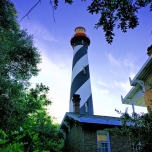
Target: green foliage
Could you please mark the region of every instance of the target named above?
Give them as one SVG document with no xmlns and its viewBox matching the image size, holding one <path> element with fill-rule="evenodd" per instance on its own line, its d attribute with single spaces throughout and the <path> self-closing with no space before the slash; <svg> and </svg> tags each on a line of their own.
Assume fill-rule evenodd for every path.
<svg viewBox="0 0 152 152">
<path fill-rule="evenodd" d="M 64 144 L 64 140 L 63 140 L 61 135 L 58 132 L 58 125 L 54 124 L 52 118 L 47 114 L 45 108 L 43 107 L 48 105 L 52 102 L 47 98 L 48 88 L 41 84 L 39 85 L 37 84 L 35 89 L 31 89 L 27 91 L 25 98 L 18 108 L 18 114 L 17 116 L 12 113 L 9 124 L 8 122 L 7 125 L 10 125 L 0 130 L 0 151 L 6 151 L 10 150 L 15 151 L 27 151 L 25 152 L 32 151 L 36 151 L 40 152 L 44 151 L 59 152 L 61 151 Z M 3 122 L 0 123 L 4 124 Z M 16 110 L 15 108 L 14 111 Z M 6 130 L 5 132 L 3 131 Z"/>
<path fill-rule="evenodd" d="M 125 113 L 121 113 L 122 127 L 118 127 L 109 130 L 113 135 L 121 137 L 119 136 L 124 136 L 129 139 L 128 140 L 131 144 L 140 146 L 139 147 L 139 152 L 151 152 L 152 150 L 152 137 L 151 139 L 152 133 L 152 111 L 148 111 L 150 112 L 145 114 L 140 114 L 134 113 L 133 115 L 129 115 L 127 111 Z"/>
<path fill-rule="evenodd" d="M 37 75 L 39 70 L 38 70 L 37 66 L 40 61 L 40 56 L 36 49 L 33 45 L 33 41 L 31 36 L 28 36 L 28 35 L 25 30 L 15 31 L 5 31 L 1 32 L 2 35 L 0 43 L 0 64 L 1 62 L 0 71 L 0 87 L 1 85 L 0 92 L 0 97 L 1 103 L 0 112 L 1 116 L 0 121 L 2 125 L 3 130 L 4 129 L 6 125 L 13 129 L 14 119 L 12 118 L 18 119 L 18 123 L 21 120 L 20 115 L 21 108 L 23 113 L 27 114 L 28 111 L 23 107 L 26 103 L 27 104 L 26 96 L 27 96 L 25 93 L 29 85 L 29 81 L 28 81 L 31 77 L 33 75 Z"/>
<path fill-rule="evenodd" d="M 142 8 L 148 6 L 149 6 L 151 12 L 152 10 L 152 0 L 92 0 L 92 2 L 88 7 L 88 9 L 89 13 L 94 14 L 99 14 L 100 16 L 99 20 L 97 24 L 95 24 L 95 28 L 97 28 L 102 27 L 105 34 L 106 41 L 111 44 L 113 41 L 113 37 L 115 36 L 114 32 L 114 28 L 116 27 L 121 29 L 123 33 L 124 32 L 127 32 L 128 29 L 132 29 L 136 28 L 139 24 L 138 16 L 138 11 Z M 55 0 L 54 3 L 54 8 L 56 9 L 58 5 L 59 0 Z M 73 0 L 65 0 L 65 3 L 73 4 Z M 81 0 L 84 1 L 86 0 Z"/>
<path fill-rule="evenodd" d="M 122 30 L 122 32 L 127 32 L 127 29 L 132 29 L 136 28 L 139 24 L 138 17 L 137 18 L 138 11 L 142 8 L 147 6 L 148 4 L 150 7 L 150 11 L 152 11 L 152 0 L 134 0 L 136 1 L 130 0 L 113 0 L 109 1 L 105 0 L 93 0 L 93 1 L 89 7 L 88 6 L 89 13 L 94 14 L 99 14 L 101 15 L 99 20 L 97 24 L 95 26 L 96 28 L 101 27 L 102 27 L 105 33 L 105 36 L 108 43 L 112 43 L 114 34 L 114 31 L 113 33 L 115 26 L 116 26 Z"/>
<path fill-rule="evenodd" d="M 121 137 L 120 136 L 120 135 L 127 138 L 128 136 L 128 141 L 133 145 L 137 147 L 138 147 L 138 152 L 151 152 L 152 150 L 152 137 L 151 139 L 152 133 L 152 110 L 149 106 L 148 108 L 148 113 L 145 114 L 143 113 L 140 114 L 134 113 L 131 115 L 129 115 L 127 109 L 126 109 L 125 113 L 123 113 L 120 111 L 116 110 L 118 114 L 119 113 L 121 115 L 122 127 L 117 127 L 109 130 L 113 135 Z M 151 92 L 152 88 L 152 83 L 150 79 L 147 83 L 145 83 L 146 88 L 146 92 Z M 152 102 L 152 99 L 149 100 Z"/>
<path fill-rule="evenodd" d="M 0 14 L 0 32 L 2 29 L 11 30 L 16 30 L 18 28 L 18 24 L 16 20 L 17 18 L 16 13 L 17 15 L 17 12 L 15 8 L 13 3 L 9 0 L 0 0 L 0 7 L 1 5 Z"/>
<path fill-rule="evenodd" d="M 107 42 L 110 44 L 113 42 L 113 37 L 115 36 L 114 31 L 114 30 L 116 26 L 119 30 L 120 28 L 122 32 L 127 32 L 128 29 L 132 29 L 136 28 L 139 24 L 138 14 L 139 10 L 143 8 L 144 7 L 149 6 L 151 12 L 152 10 L 152 0 L 92 0 L 92 3 L 88 6 L 87 10 L 88 10 L 90 14 L 99 14 L 100 16 L 99 21 L 95 24 L 95 28 L 97 28 L 102 27 L 102 28 L 105 33 L 105 37 Z M 56 10 L 59 4 L 59 0 L 53 0 L 55 1 L 50 0 L 50 3 L 53 9 L 53 18 L 54 16 L 54 10 Z M 37 1 L 37 2 L 29 11 L 21 20 L 25 17 L 29 15 L 32 10 L 42 1 L 40 0 Z M 72 4 L 73 2 L 73 0 L 65 0 L 65 3 Z M 87 1 L 85 0 L 80 0 L 83 1 Z"/>
<path fill-rule="evenodd" d="M 0 67 L 0 100 L 1 104 L 0 109 L 0 116 L 1 114 L 0 120 L 1 128 L 6 131 L 15 129 L 24 119 L 23 118 L 28 114 L 28 110 L 27 110 L 25 105 L 27 104 L 26 97 L 26 91 L 29 84 L 29 80 L 33 75 L 37 75 L 39 70 L 38 70 L 37 66 L 41 61 L 39 53 L 33 44 L 33 40 L 32 36 L 28 35 L 27 30 L 21 30 L 16 20 L 17 16 L 16 10 L 11 2 L 7 0 L 1 0 L 0 2 L 1 6 L 0 15 Z"/>
<path fill-rule="evenodd" d="M 0 130 L 0 152 L 11 150 L 17 152 L 15 151 L 20 151 L 25 152 L 23 151 L 30 152 L 47 152 L 45 151 L 52 152 L 60 152 L 64 144 L 64 142 L 57 131 L 57 129 L 56 125 L 52 124 L 50 118 L 44 121 L 42 119 L 44 118 L 38 118 L 37 116 L 37 119 L 41 119 L 41 123 L 43 121 L 43 123 L 39 124 L 33 120 L 31 119 L 29 119 L 26 123 L 22 124 L 22 127 L 19 127 L 18 130 L 12 132 L 8 135 L 6 135 L 6 133 L 4 131 Z M 44 110 L 43 113 L 44 115 Z"/>
<path fill-rule="evenodd" d="M 36 76 L 39 72 L 38 65 L 41 61 L 40 55 L 33 43 L 33 37 L 27 33 L 25 29 L 21 30 L 19 25 L 17 21 L 16 10 L 13 4 L 8 0 L 0 0 L 0 4 L 1 8 L 0 13 L 0 125 L 0 152 L 60 152 L 63 146 L 64 142 L 61 136 L 58 132 L 58 125 L 54 124 L 52 119 L 47 113 L 45 107 L 51 104 L 50 100 L 47 96 L 49 89 L 48 87 L 42 84 L 36 84 L 36 88 L 30 88 L 29 89 L 30 85 L 29 81 L 32 76 Z"/>
<path fill-rule="evenodd" d="M 25 94 L 25 98 L 17 101 L 16 103 L 10 102 L 10 104 L 5 102 L 6 107 L 2 105 L 1 107 L 3 107 L 9 112 L 7 113 L 2 113 L 1 118 L 1 128 L 6 131 L 8 136 L 9 142 L 4 139 L 0 142 L 7 142 L 2 144 L 5 145 L 7 150 L 8 149 L 8 145 L 11 145 L 11 147 L 9 146 L 12 150 L 12 147 L 16 145 L 13 144 L 18 144 L 21 145 L 17 147 L 24 150 L 25 152 L 30 146 L 28 145 L 31 145 L 38 148 L 38 149 L 42 148 L 46 149 L 48 148 L 50 144 L 50 140 L 52 140 L 51 144 L 53 144 L 54 142 L 54 149 L 58 149 L 56 146 L 60 146 L 59 148 L 63 146 L 63 139 L 59 138 L 56 125 L 53 124 L 51 119 L 46 113 L 44 108 L 42 107 L 46 106 L 52 102 L 49 100 L 44 92 L 48 91 L 48 88 L 44 86 L 41 84 L 42 85 L 37 85 L 36 89 L 31 89 Z M 19 127 L 19 125 L 22 131 L 17 131 Z M 43 146 L 38 144 L 43 142 Z M 56 141 L 59 144 L 55 145 Z M 36 150 L 34 149 L 32 149 L 28 151 Z M 7 117 L 7 115 L 11 116 Z M 4 133 L 3 131 L 3 135 L 5 135 Z M 37 141 L 37 137 L 39 138 Z M 0 146 L 0 148 L 4 148 L 2 147 Z M 3 112 L 2 109 L 1 112 Z M 11 115 L 10 114 L 11 111 Z M 19 143 L 18 142 L 19 139 Z"/>
</svg>

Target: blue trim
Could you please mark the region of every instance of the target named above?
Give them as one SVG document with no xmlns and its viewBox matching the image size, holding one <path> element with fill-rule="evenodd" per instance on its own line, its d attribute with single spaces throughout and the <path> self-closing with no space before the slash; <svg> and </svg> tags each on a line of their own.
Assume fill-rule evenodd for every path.
<svg viewBox="0 0 152 152">
<path fill-rule="evenodd" d="M 108 152 L 111 152 L 111 148 L 110 139 L 109 131 L 108 133 Z"/>
<path fill-rule="evenodd" d="M 75 94 L 78 89 L 90 78 L 89 67 L 89 65 L 87 65 L 86 68 L 86 74 L 83 74 L 83 71 L 79 72 L 74 79 L 71 85 L 70 100 L 70 102 L 73 96 L 73 94 Z M 81 99 L 81 95 L 80 93 L 80 97 Z"/>
<path fill-rule="evenodd" d="M 88 47 L 86 46 L 84 46 L 82 47 L 78 50 L 74 56 L 72 66 L 72 70 L 73 68 L 78 61 L 85 55 L 87 54 L 87 51 Z"/>
</svg>

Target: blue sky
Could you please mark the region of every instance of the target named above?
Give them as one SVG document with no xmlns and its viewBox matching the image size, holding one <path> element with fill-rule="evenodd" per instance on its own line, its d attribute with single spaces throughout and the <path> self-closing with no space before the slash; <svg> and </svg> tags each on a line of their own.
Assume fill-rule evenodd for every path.
<svg viewBox="0 0 152 152">
<path fill-rule="evenodd" d="M 103 31 L 100 27 L 98 30 L 94 29 L 94 24 L 99 20 L 99 15 L 92 15 L 87 12 L 87 7 L 90 3 L 90 0 L 83 2 L 80 0 L 75 0 L 72 5 L 65 4 L 64 1 L 60 1 L 57 9 L 54 13 L 56 22 L 54 22 L 52 9 L 49 0 L 47 1 L 42 0 L 42 3 L 37 6 L 29 15 L 29 20 L 26 16 L 20 23 L 21 27 L 27 29 L 29 34 L 33 35 L 35 44 L 42 56 L 42 63 L 38 66 L 42 69 L 38 76 L 31 79 L 31 84 L 42 83 L 50 87 L 50 92 L 49 97 L 52 99 L 53 103 L 49 109 L 49 112 L 60 122 L 64 116 L 65 112 L 68 112 L 69 106 L 70 90 L 72 66 L 73 50 L 70 44 L 70 40 L 74 34 L 74 29 L 78 26 L 82 26 L 86 28 L 86 32 L 91 41 L 88 51 L 92 92 L 93 97 L 94 111 L 96 115 L 116 116 L 120 116 L 115 112 L 115 108 L 124 112 L 126 107 L 129 107 L 129 112 L 133 112 L 131 106 L 121 104 L 121 95 L 125 96 L 131 88 L 129 82 L 129 77 L 133 78 L 148 58 L 146 53 L 148 48 L 152 42 L 152 35 L 150 35 L 152 28 L 152 13 L 150 13 L 148 8 L 140 10 L 138 15 L 140 24 L 135 30 L 130 30 L 126 33 L 122 33 L 119 29 L 115 29 L 115 34 L 114 41 L 111 46 L 106 42 Z M 37 1 L 38 0 L 28 0 L 24 1 L 16 0 L 12 0 L 16 7 L 17 8 L 19 20 L 22 18 Z M 146 108 L 135 107 L 135 112 L 146 112 Z"/>
</svg>

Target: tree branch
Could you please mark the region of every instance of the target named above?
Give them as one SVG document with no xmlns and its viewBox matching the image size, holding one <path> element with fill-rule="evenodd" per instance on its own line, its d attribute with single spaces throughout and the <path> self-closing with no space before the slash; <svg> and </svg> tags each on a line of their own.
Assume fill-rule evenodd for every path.
<svg viewBox="0 0 152 152">
<path fill-rule="evenodd" d="M 26 17 L 28 17 L 29 20 L 29 16 L 28 16 L 39 3 L 41 3 L 41 0 L 38 0 L 36 4 L 33 6 L 32 5 L 32 9 L 31 7 L 27 14 L 23 16 L 19 22 L 19 23 Z M 56 9 L 54 5 L 53 7 L 53 3 L 52 0 L 50 0 L 51 8 L 52 6 L 53 16 L 54 22 L 56 22 L 55 19 L 54 10 Z"/>
<path fill-rule="evenodd" d="M 55 19 L 54 12 L 54 8 L 51 0 L 50 0 L 51 8 L 52 6 L 53 16 L 54 22 L 56 22 Z"/>
<path fill-rule="evenodd" d="M 41 3 L 41 0 L 38 0 L 36 4 L 29 10 L 27 14 L 23 16 L 19 22 L 19 23 L 27 16 L 29 18 L 28 16 L 39 3 Z"/>
</svg>

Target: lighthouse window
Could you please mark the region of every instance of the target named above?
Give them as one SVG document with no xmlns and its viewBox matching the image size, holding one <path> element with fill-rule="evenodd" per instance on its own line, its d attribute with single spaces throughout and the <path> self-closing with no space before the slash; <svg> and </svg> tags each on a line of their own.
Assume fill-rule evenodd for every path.
<svg viewBox="0 0 152 152">
<path fill-rule="evenodd" d="M 88 112 L 88 104 L 89 103 L 85 102 L 85 112 Z"/>
<path fill-rule="evenodd" d="M 86 72 L 86 67 L 83 67 L 83 73 L 85 76 Z"/>
</svg>

